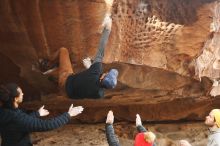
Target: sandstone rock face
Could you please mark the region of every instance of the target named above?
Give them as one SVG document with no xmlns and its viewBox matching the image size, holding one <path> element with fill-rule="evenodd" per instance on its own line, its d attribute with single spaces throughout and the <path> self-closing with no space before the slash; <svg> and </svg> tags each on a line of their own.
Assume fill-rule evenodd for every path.
<svg viewBox="0 0 220 146">
<path fill-rule="evenodd" d="M 116 21 L 114 21 L 116 24 L 114 28 L 117 29 L 118 35 L 113 35 L 118 37 L 118 46 L 112 47 L 117 51 L 112 51 L 110 52 L 115 53 L 110 56 L 115 58 L 120 61 L 136 64 L 144 64 L 149 66 L 162 68 L 176 72 L 185 75 L 190 75 L 189 64 L 200 51 L 201 47 L 208 36 L 209 32 L 210 19 L 206 15 L 213 15 L 210 11 L 210 3 L 203 1 L 195 1 L 191 2 L 187 1 L 170 1 L 167 0 L 163 1 L 150 1 L 145 3 L 134 1 L 120 1 L 115 8 L 115 13 L 114 17 Z"/>
<path fill-rule="evenodd" d="M 220 67 L 220 54 L 219 41 L 220 37 L 219 32 L 220 24 L 219 20 L 220 16 L 220 10 L 219 12 L 220 7 L 220 3 L 216 3 L 215 7 L 213 10 L 213 15 L 214 13 L 213 20 L 213 21 L 210 26 L 210 32 L 212 32 L 212 36 L 211 34 L 210 37 L 205 43 L 202 52 L 196 60 L 196 72 L 200 79 L 202 76 L 206 76 L 213 80 L 213 87 L 210 93 L 213 97 L 214 96 L 220 95 L 220 88 L 219 81 L 220 73 L 219 75 Z"/>
<path fill-rule="evenodd" d="M 220 103 L 219 98 L 212 98 L 205 96 L 206 94 L 204 87 L 199 81 L 186 77 L 180 75 L 176 73 L 146 66 L 138 66 L 129 64 L 115 63 L 105 67 L 107 68 L 113 66 L 118 69 L 120 73 L 119 78 L 120 82 L 118 84 L 116 89 L 107 91 L 105 99 L 95 100 L 88 99 L 86 100 L 74 100 L 61 96 L 56 97 L 52 96 L 42 98 L 43 101 L 26 103 L 24 106 L 29 109 L 36 110 L 41 104 L 46 106 L 51 111 L 51 115 L 56 115 L 66 111 L 72 102 L 75 106 L 82 105 L 85 109 L 82 115 L 76 117 L 77 121 L 80 122 L 91 123 L 104 122 L 108 110 L 113 110 L 115 113 L 115 117 L 116 121 L 135 121 L 135 116 L 138 112 L 142 117 L 142 121 L 166 121 L 189 120 L 203 120 L 206 115 L 210 112 L 212 108 L 217 108 Z M 169 82 L 165 80 L 169 78 Z M 138 71 L 138 74 L 133 73 Z M 209 84 L 206 80 L 206 85 Z"/>
<path fill-rule="evenodd" d="M 210 37 L 210 25 L 213 20 L 209 18 L 215 15 L 212 11 L 217 4 L 215 0 L 195 0 L 191 1 L 187 0 L 150 0 L 146 1 L 138 0 L 115 0 L 112 13 L 113 23 L 111 35 L 105 53 L 106 70 L 111 67 L 119 68 L 120 72 L 119 83 L 121 84 L 113 91 L 105 95 L 111 100 L 99 102 L 107 103 L 119 110 L 126 112 L 130 107 L 134 112 L 145 111 L 145 107 L 159 112 L 158 116 L 152 115 L 146 116 L 146 120 L 150 118 L 153 120 L 176 120 L 189 117 L 189 119 L 196 113 L 195 119 L 204 117 L 201 111 L 207 112 L 214 106 L 218 99 L 211 99 L 212 103 L 206 104 L 210 97 L 206 96 L 210 89 L 213 83 L 206 78 L 201 79 L 202 82 L 195 80 L 195 60 L 201 54 L 204 44 Z M 1 60 L 0 64 L 5 68 L 0 74 L 0 81 L 3 83 L 11 81 L 15 81 L 21 84 L 30 100 L 36 99 L 43 95 L 57 91 L 57 85 L 42 74 L 39 70 L 39 60 L 46 59 L 50 59 L 60 47 L 64 47 L 69 48 L 73 66 L 77 72 L 81 70 L 82 65 L 81 60 L 87 56 L 91 57 L 95 55 L 100 36 L 99 28 L 105 13 L 105 6 L 104 1 L 100 0 L 30 0 L 22 0 L 18 1 L 6 0 L 0 1 L 0 54 Z M 171 108 L 178 108 L 182 101 L 186 101 L 178 110 L 180 115 L 172 115 Z M 195 104 L 194 109 L 189 109 L 182 115 L 185 104 L 192 106 Z M 94 117 L 94 121 L 103 121 L 104 111 L 100 116 Z M 94 112 L 98 108 L 104 108 L 92 105 L 90 112 Z M 120 117 L 119 119 L 128 120 L 132 120 L 133 112 L 131 117 L 125 118 Z M 80 121 L 89 121 L 90 118 L 83 117 Z M 167 118 L 165 114 L 171 114 Z M 118 63 L 108 64 L 115 61 Z M 166 112 L 161 109 L 167 108 Z"/>
</svg>

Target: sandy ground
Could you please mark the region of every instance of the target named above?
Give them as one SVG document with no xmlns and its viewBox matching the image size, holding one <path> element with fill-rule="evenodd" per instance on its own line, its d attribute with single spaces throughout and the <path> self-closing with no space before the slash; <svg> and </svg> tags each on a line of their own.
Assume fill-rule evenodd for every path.
<svg viewBox="0 0 220 146">
<path fill-rule="evenodd" d="M 63 127 L 53 131 L 48 132 L 34 133 L 32 135 L 32 139 L 35 146 L 108 146 L 105 136 L 105 131 L 104 124 L 86 125 L 88 124 L 70 124 Z M 193 146 L 202 146 L 206 145 L 207 141 L 207 135 L 208 131 L 202 122 L 198 123 L 189 123 L 167 124 L 144 124 L 144 126 L 150 128 L 148 129 L 156 133 L 157 137 L 157 142 L 156 142 L 158 146 L 176 146 L 179 139 L 186 139 L 191 142 Z M 136 129 L 134 123 L 121 123 L 114 123 L 115 130 L 120 140 L 121 146 L 133 146 L 133 140 L 136 133 Z"/>
</svg>

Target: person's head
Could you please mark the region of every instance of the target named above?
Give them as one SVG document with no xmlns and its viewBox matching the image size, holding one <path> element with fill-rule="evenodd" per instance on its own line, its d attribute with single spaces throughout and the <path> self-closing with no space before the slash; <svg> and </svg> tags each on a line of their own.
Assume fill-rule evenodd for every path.
<svg viewBox="0 0 220 146">
<path fill-rule="evenodd" d="M 115 88 L 117 84 L 118 70 L 116 69 L 111 69 L 108 73 L 104 73 L 100 78 L 101 85 L 102 87 L 107 89 L 111 89 Z"/>
<path fill-rule="evenodd" d="M 138 133 L 135 138 L 135 146 L 153 146 L 153 144 L 156 138 L 156 136 L 153 132 L 149 131 L 142 133 Z"/>
<path fill-rule="evenodd" d="M 206 116 L 205 124 L 210 127 L 215 127 L 220 128 L 220 109 L 214 109 L 208 114 L 210 115 Z"/>
<path fill-rule="evenodd" d="M 23 93 L 21 89 L 17 84 L 13 83 L 10 83 L 6 85 L 1 85 L 0 88 L 0 96 L 1 106 L 4 108 L 17 108 L 19 104 L 23 101 Z"/>
</svg>

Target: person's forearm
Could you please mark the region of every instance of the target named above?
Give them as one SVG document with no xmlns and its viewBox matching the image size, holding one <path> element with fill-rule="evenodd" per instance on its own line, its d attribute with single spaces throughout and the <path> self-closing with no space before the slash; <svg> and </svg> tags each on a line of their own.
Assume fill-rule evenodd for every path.
<svg viewBox="0 0 220 146">
<path fill-rule="evenodd" d="M 23 112 L 28 114 L 29 116 L 36 117 L 40 117 L 40 115 L 38 111 L 29 110 L 23 109 L 20 110 L 23 111 Z"/>
<path fill-rule="evenodd" d="M 112 124 L 106 124 L 105 128 L 106 130 L 106 136 L 109 146 L 120 146 L 119 141 L 115 134 L 114 129 Z"/>
<path fill-rule="evenodd" d="M 137 129 L 139 133 L 142 132 L 147 132 L 147 131 L 142 125 L 138 125 L 137 128 Z"/>
<path fill-rule="evenodd" d="M 103 30 L 99 45 L 98 50 L 96 54 L 96 56 L 93 62 L 93 64 L 97 62 L 102 62 L 104 55 L 105 50 L 109 37 L 111 30 L 109 30 L 105 28 L 103 29 L 105 30 Z"/>
<path fill-rule="evenodd" d="M 63 125 L 70 121 L 70 115 L 67 113 L 65 113 L 61 115 L 51 119 L 45 120 L 44 120 L 34 117 L 28 115 L 23 113 L 22 113 L 16 118 L 16 122 L 23 127 L 24 127 L 24 131 L 32 132 L 36 132 L 47 131 L 52 130 L 58 128 Z"/>
<path fill-rule="evenodd" d="M 33 111 L 35 112 L 31 112 L 29 115 L 33 117 L 40 117 L 40 115 L 38 111 Z"/>
</svg>

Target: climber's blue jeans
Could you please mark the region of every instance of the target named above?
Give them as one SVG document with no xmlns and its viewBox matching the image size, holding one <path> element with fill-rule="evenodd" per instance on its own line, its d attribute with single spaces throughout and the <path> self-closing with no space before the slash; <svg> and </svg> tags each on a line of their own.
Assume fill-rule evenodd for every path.
<svg viewBox="0 0 220 146">
<path fill-rule="evenodd" d="M 105 28 L 104 28 L 102 32 L 101 38 L 99 44 L 97 52 L 95 58 L 93 62 L 93 64 L 97 62 L 102 62 L 104 56 L 104 52 L 108 41 L 111 30 L 109 30 Z"/>
</svg>

